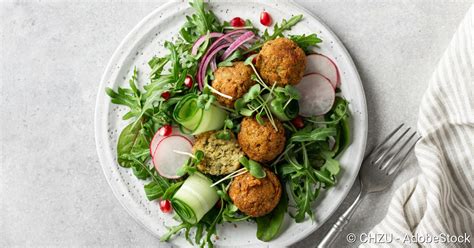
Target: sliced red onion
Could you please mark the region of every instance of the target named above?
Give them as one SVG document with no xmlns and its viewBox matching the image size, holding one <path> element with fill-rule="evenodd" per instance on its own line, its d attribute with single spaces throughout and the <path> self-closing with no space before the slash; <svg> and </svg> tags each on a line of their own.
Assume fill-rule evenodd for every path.
<svg viewBox="0 0 474 248">
<path fill-rule="evenodd" d="M 234 30 L 234 31 L 227 33 L 217 39 L 216 40 L 216 41 L 212 43 L 207 52 L 207 54 L 214 48 L 221 45 L 225 42 L 231 43 L 234 41 L 233 36 L 235 36 L 249 31 L 245 30 Z"/>
<path fill-rule="evenodd" d="M 210 66 L 213 72 L 217 69 L 217 68 L 216 58 L 215 57 L 211 60 L 210 65 Z"/>
<path fill-rule="evenodd" d="M 191 53 L 193 56 L 197 55 L 198 50 L 201 45 L 205 42 L 208 37 L 211 38 L 216 38 L 220 37 L 224 35 L 223 33 L 212 32 L 207 35 L 204 35 L 199 38 L 196 41 L 193 45 Z"/>
<path fill-rule="evenodd" d="M 222 60 L 224 60 L 229 56 L 237 49 L 245 43 L 250 40 L 254 38 L 255 34 L 251 31 L 247 31 L 247 32 L 243 34 L 232 43 L 226 50 L 221 57 Z"/>
<path fill-rule="evenodd" d="M 230 45 L 231 44 L 227 43 L 212 49 L 209 49 L 208 51 L 201 61 L 198 71 L 198 77 L 197 75 L 199 89 L 202 90 L 204 86 L 204 80 L 207 68 L 209 64 L 216 54 L 221 50 L 230 46 Z"/>
<path fill-rule="evenodd" d="M 215 41 L 214 41 L 203 56 L 200 63 L 197 73 L 197 78 L 198 86 L 201 91 L 204 85 L 204 78 L 206 71 L 211 59 L 216 53 L 224 48 L 228 47 L 232 41 L 233 41 L 232 36 L 238 35 L 249 31 L 243 30 L 235 30 L 233 31 L 225 34 L 221 36 Z"/>
</svg>

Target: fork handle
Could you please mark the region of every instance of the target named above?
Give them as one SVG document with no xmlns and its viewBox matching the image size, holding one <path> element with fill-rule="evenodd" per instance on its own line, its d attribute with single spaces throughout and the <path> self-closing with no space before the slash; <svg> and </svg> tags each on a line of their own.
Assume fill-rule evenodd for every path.
<svg viewBox="0 0 474 248">
<path fill-rule="evenodd" d="M 334 241 L 335 241 L 346 225 L 347 224 L 364 196 L 362 188 L 357 197 L 348 209 L 344 212 L 319 244 L 317 248 L 329 248 Z"/>
</svg>

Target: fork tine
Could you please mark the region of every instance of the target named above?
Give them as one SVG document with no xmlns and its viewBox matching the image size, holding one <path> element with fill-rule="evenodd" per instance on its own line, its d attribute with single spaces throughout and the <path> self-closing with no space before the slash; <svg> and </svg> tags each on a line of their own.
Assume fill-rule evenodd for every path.
<svg viewBox="0 0 474 248">
<path fill-rule="evenodd" d="M 379 158 L 375 159 L 373 163 L 378 163 L 380 166 L 377 168 L 382 169 L 386 163 L 386 161 L 389 157 L 390 159 L 390 153 L 397 145 L 405 135 L 409 132 L 411 128 L 409 127 L 400 135 L 396 139 L 396 140 L 389 144 L 390 146 L 386 148 L 386 150 L 381 153 L 378 157 Z"/>
<path fill-rule="evenodd" d="M 383 162 L 380 162 L 380 164 L 379 168 L 383 170 L 387 169 L 391 169 L 389 168 L 395 164 L 392 162 L 405 147 L 410 140 L 416 135 L 416 132 L 413 132 L 405 141 L 404 143 L 400 145 L 395 153 L 388 155 L 385 158 L 384 156 Z M 408 129 L 403 133 L 402 137 L 400 137 L 392 147 L 394 147 L 397 145 L 398 141 L 402 139 L 405 134 L 408 133 L 409 129 Z"/>
<path fill-rule="evenodd" d="M 408 155 L 420 139 L 422 137 L 416 137 L 414 141 L 405 151 L 401 156 L 395 158 L 393 163 L 394 165 L 391 169 L 387 170 L 387 175 L 396 175 L 409 156 Z M 401 148 L 394 157 L 398 155 L 412 139 L 414 136 L 415 138 L 416 133 L 415 133 L 404 143 L 404 147 Z"/>
<path fill-rule="evenodd" d="M 379 153 L 380 151 L 384 146 L 392 137 L 395 133 L 399 131 L 404 125 L 404 123 L 402 123 L 396 128 L 388 135 L 387 136 L 383 141 L 371 150 L 368 154 L 372 155 L 375 154 Z"/>
</svg>

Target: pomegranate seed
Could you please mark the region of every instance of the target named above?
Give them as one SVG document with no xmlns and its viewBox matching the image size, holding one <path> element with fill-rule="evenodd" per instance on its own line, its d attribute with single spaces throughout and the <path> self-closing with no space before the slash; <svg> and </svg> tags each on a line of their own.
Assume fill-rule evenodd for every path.
<svg viewBox="0 0 474 248">
<path fill-rule="evenodd" d="M 304 127 L 304 122 L 302 117 L 300 116 L 295 117 L 292 121 L 291 119 L 291 122 L 297 129 L 300 129 Z"/>
<path fill-rule="evenodd" d="M 164 137 L 171 135 L 172 131 L 172 129 L 171 125 L 165 125 L 161 127 L 158 131 L 161 136 L 166 136 Z"/>
<path fill-rule="evenodd" d="M 270 26 L 272 22 L 272 19 L 269 13 L 265 11 L 263 11 L 260 16 L 260 23 L 265 26 Z"/>
<path fill-rule="evenodd" d="M 166 100 L 168 100 L 170 97 L 170 92 L 168 91 L 164 91 L 161 95 L 161 97 L 165 99 Z"/>
<path fill-rule="evenodd" d="M 241 27 L 245 26 L 245 22 L 242 18 L 238 17 L 233 18 L 230 22 L 231 26 L 234 27 Z"/>
<path fill-rule="evenodd" d="M 255 66 L 256 62 L 257 56 L 256 56 L 252 59 L 252 62 Z"/>
<path fill-rule="evenodd" d="M 160 209 L 163 213 L 167 213 L 171 212 L 171 202 L 168 200 L 161 200 L 159 204 L 160 205 Z"/>
<path fill-rule="evenodd" d="M 184 81 L 184 85 L 188 88 L 192 88 L 193 84 L 193 78 L 192 80 L 191 76 L 188 75 L 188 77 L 187 75 Z"/>
</svg>

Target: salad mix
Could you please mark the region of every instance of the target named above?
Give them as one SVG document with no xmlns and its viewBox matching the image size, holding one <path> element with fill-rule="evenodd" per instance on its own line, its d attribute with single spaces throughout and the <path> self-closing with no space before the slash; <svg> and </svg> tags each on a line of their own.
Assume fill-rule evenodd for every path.
<svg viewBox="0 0 474 248">
<path fill-rule="evenodd" d="M 127 88 L 105 89 L 113 104 L 126 105 L 130 110 L 122 117 L 130 123 L 122 130 L 117 143 L 117 160 L 120 166 L 131 169 L 138 179 L 147 180 L 143 190 L 150 201 L 158 200 L 163 213 L 175 213 L 175 219 L 181 224 L 171 227 L 161 240 L 165 242 L 181 232 L 193 244 L 212 247 L 218 224 L 229 222 L 251 221 L 256 223 L 258 240 L 269 241 L 278 236 L 286 212 L 298 223 L 315 216 L 312 206 L 320 191 L 336 184 L 340 168 L 337 158 L 350 143 L 350 121 L 347 101 L 340 96 L 338 67 L 327 56 L 313 52 L 322 41 L 316 34 L 289 35 L 285 33 L 302 20 L 303 15 L 296 15 L 277 23 L 262 33 L 249 21 L 238 17 L 222 23 L 201 0 L 194 0 L 189 3 L 196 12 L 186 18 L 175 42 L 166 41 L 163 46 L 170 52 L 164 57 L 153 57 L 149 60 L 150 76 L 148 83 L 139 88 L 139 73 L 135 68 Z M 262 25 L 269 26 L 273 23 L 269 12 L 263 12 L 260 19 Z"/>
</svg>

